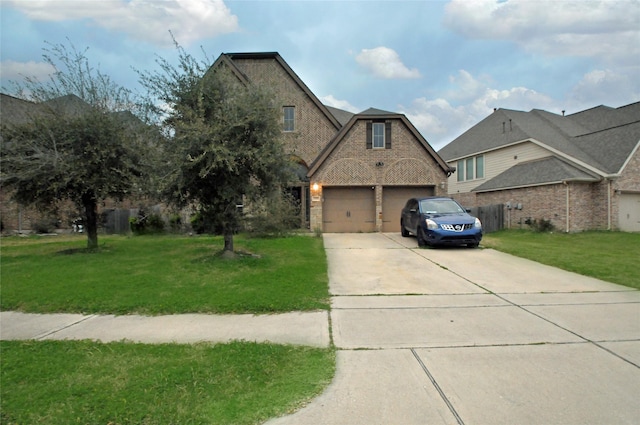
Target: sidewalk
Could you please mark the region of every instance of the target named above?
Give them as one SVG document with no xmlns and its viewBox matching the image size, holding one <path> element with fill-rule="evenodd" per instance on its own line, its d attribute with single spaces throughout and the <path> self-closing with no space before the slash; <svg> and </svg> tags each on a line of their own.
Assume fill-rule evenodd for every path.
<svg viewBox="0 0 640 425">
<path fill-rule="evenodd" d="M 169 342 L 188 343 L 200 341 L 223 342 L 234 339 L 328 347 L 332 337 L 337 351 L 337 369 L 333 381 L 322 394 L 296 413 L 267 421 L 269 425 L 448 424 L 637 424 L 640 418 L 640 404 L 636 401 L 640 390 L 640 291 L 549 267 L 492 250 L 451 249 L 447 250 L 416 249 L 415 239 L 388 234 L 324 234 L 332 305 L 331 313 L 324 311 L 267 315 L 233 315 L 109 316 L 66 314 L 44 315 L 0 311 L 0 339 L 93 339 L 103 341 Z"/>
<path fill-rule="evenodd" d="M 39 340 L 89 339 L 105 342 L 125 340 L 144 343 L 164 343 L 227 342 L 231 340 L 240 340 L 326 347 L 330 344 L 328 312 L 324 311 L 315 312 L 294 312 L 281 314 L 261 315 L 244 314 L 240 315 L 218 315 L 186 314 L 162 316 L 54 314 L 28 314 L 17 312 L 0 312 L 0 339 L 5 340 L 34 339 Z"/>
</svg>

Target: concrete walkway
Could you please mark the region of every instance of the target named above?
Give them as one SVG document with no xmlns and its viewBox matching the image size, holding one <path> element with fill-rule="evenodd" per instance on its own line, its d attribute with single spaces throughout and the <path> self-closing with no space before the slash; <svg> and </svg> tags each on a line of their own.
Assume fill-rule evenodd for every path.
<svg viewBox="0 0 640 425">
<path fill-rule="evenodd" d="M 95 339 L 103 341 L 178 342 L 249 340 L 322 346 L 330 346 L 329 319 L 334 343 L 338 350 L 336 377 L 323 394 L 294 414 L 267 422 L 271 425 L 308 424 L 640 424 L 640 291 L 562 271 L 487 249 L 418 249 L 415 239 L 393 234 L 324 234 L 333 307 L 330 313 L 322 312 L 232 316 L 186 315 L 148 317 L 134 316 L 35 315 L 10 312 L 0 312 L 0 339 Z"/>
<path fill-rule="evenodd" d="M 230 340 L 241 340 L 326 347 L 330 344 L 328 312 L 295 312 L 282 314 L 260 315 L 217 315 L 187 314 L 162 316 L 54 314 L 28 314 L 16 312 L 0 312 L 0 339 L 6 340 L 23 339 L 46 340 L 72 340 L 89 339 L 104 342 L 119 341 L 123 340 L 146 343 L 165 343 L 226 342 Z"/>
</svg>

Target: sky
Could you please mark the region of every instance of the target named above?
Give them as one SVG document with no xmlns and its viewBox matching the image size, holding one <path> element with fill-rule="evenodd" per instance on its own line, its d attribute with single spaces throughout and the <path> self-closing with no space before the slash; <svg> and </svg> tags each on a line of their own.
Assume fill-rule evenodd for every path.
<svg viewBox="0 0 640 425">
<path fill-rule="evenodd" d="M 357 113 L 372 107 L 406 115 L 436 151 L 491 114 L 495 107 L 519 110 L 543 109 L 558 114 L 569 114 L 601 105 L 617 107 L 640 101 L 640 0 L 446 0 L 341 0 L 275 0 L 0 0 L 0 84 L 4 93 L 11 94 L 11 81 L 20 81 L 26 76 L 46 80 L 51 70 L 42 59 L 47 43 L 86 48 L 90 64 L 119 84 L 133 90 L 141 90 L 136 70 L 154 71 L 158 56 L 175 63 L 177 56 L 171 35 L 193 56 L 213 62 L 221 53 L 256 52 L 277 52 L 324 104 Z"/>
</svg>

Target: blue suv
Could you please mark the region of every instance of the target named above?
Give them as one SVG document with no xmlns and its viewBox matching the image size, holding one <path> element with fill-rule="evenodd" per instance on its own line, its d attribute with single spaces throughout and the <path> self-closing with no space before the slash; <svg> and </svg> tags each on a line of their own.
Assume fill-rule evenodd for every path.
<svg viewBox="0 0 640 425">
<path fill-rule="evenodd" d="M 413 198 L 408 200 L 401 213 L 401 233 L 403 237 L 407 237 L 411 234 L 415 234 L 419 246 L 451 245 L 477 247 L 482 239 L 482 226 L 479 219 L 471 215 L 453 199 L 445 197 L 429 197 L 425 198 Z"/>
</svg>

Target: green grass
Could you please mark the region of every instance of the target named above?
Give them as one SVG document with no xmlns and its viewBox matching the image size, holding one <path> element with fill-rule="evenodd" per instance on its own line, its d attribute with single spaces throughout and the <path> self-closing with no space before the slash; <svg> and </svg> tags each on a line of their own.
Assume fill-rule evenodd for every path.
<svg viewBox="0 0 640 425">
<path fill-rule="evenodd" d="M 0 346 L 0 424 L 254 424 L 291 411 L 319 393 L 331 381 L 335 368 L 335 354 L 332 348 L 316 348 L 242 342 L 186 345 L 172 344 L 147 345 L 121 342 L 104 344 L 88 341 L 1 341 Z M 254 254 L 231 260 L 220 258 L 223 242 L 220 237 L 145 236 L 137 237 L 101 236 L 98 253 L 85 251 L 86 239 L 81 236 L 2 238 L 0 255 L 1 311 L 167 314 L 192 312 L 209 313 L 261 313 L 329 309 L 327 265 L 321 238 L 302 236 L 274 239 L 247 239 L 241 236 L 235 238 L 236 250 Z"/>
<path fill-rule="evenodd" d="M 321 237 L 296 236 L 276 239 L 247 239 L 241 236 L 235 238 L 236 250 L 252 253 L 229 261 L 219 256 L 224 241 L 219 237 L 139 236 L 130 238 L 119 236 L 100 236 L 100 251 L 93 253 L 85 251 L 85 237 L 58 236 L 45 238 L 2 238 L 0 273 L 1 291 L 0 309 L 28 312 L 68 312 L 124 314 L 135 313 L 151 315 L 181 313 L 262 313 L 329 309 L 327 265 Z"/>
<path fill-rule="evenodd" d="M 319 393 L 328 383 L 334 372 L 334 350 L 239 342 L 216 345 L 181 345 L 173 344 L 145 345 L 120 342 L 105 344 L 86 341 L 1 341 L 0 346 L 2 357 L 0 400 L 0 424 L 61 424 L 254 424 L 290 411 Z"/>
<path fill-rule="evenodd" d="M 561 233 L 537 233 L 529 231 L 508 230 L 488 234 L 483 237 L 482 245 L 514 255 L 584 275 L 635 288 L 640 290 L 640 275 L 639 271 L 640 257 L 640 233 L 612 232 L 599 232 L 595 231 L 571 234 Z"/>
</svg>

